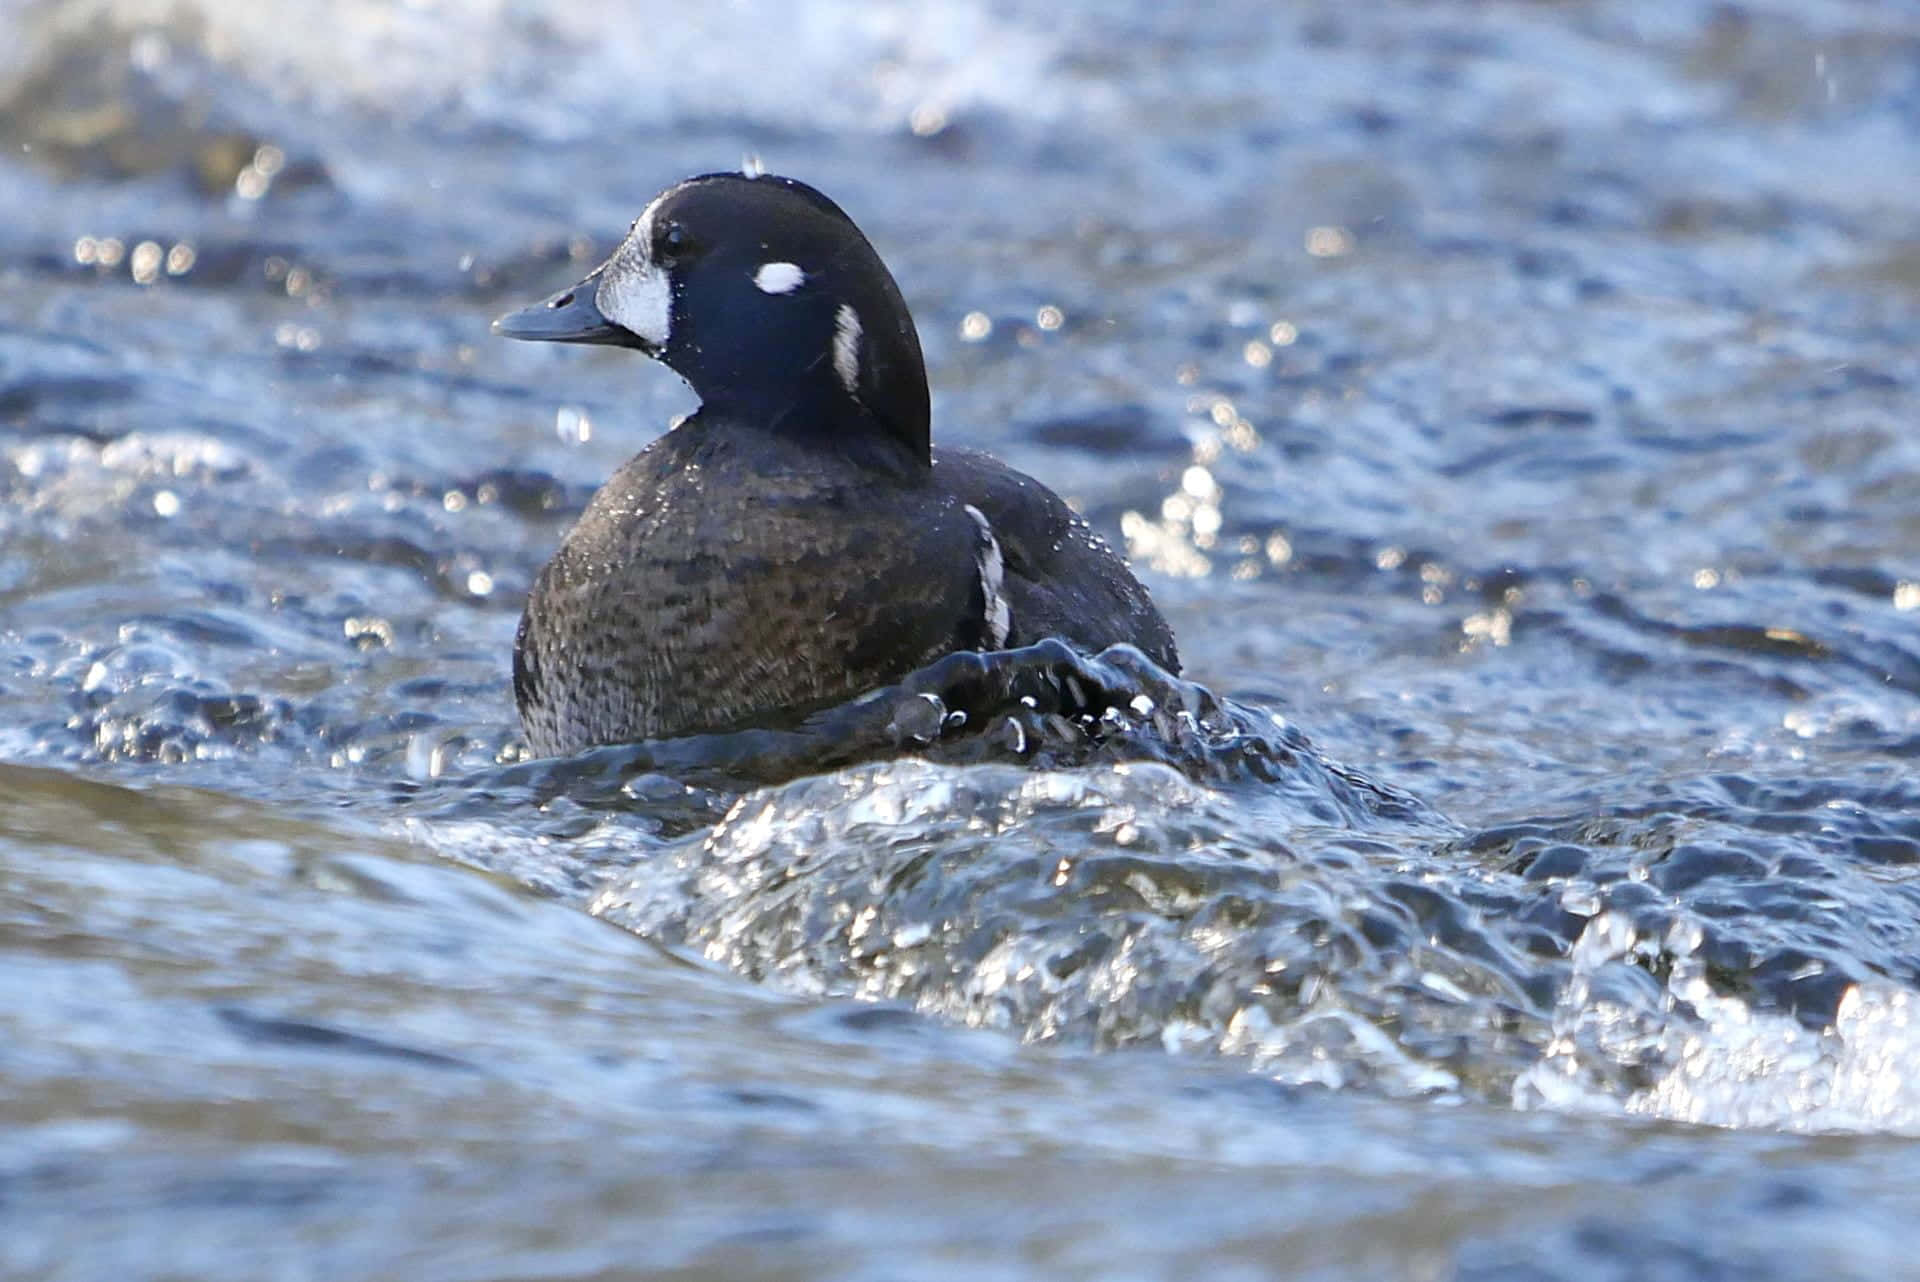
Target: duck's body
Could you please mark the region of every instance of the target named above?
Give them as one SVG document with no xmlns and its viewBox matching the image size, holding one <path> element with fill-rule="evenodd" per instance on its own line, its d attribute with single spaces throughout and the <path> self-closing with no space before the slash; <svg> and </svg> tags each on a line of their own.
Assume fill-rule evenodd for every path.
<svg viewBox="0 0 1920 1282">
<path fill-rule="evenodd" d="M 789 724 L 961 649 L 997 649 L 1057 636 L 1089 650 L 1128 641 L 1177 672 L 1173 634 L 1123 562 L 1047 487 L 979 452 L 929 450 L 924 373 L 911 320 L 886 269 L 853 224 L 824 197 L 791 180 L 715 174 L 679 185 L 654 202 L 617 254 L 578 287 L 499 322 L 509 336 L 636 346 L 675 367 L 703 398 L 703 408 L 627 463 L 594 498 L 531 590 L 515 650 L 515 695 L 532 750 L 544 755 L 639 739 Z"/>
</svg>

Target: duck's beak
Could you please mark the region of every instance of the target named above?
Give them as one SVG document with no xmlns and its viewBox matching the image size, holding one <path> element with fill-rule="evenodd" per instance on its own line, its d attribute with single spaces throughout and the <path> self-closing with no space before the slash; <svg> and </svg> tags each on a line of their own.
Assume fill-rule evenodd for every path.
<svg viewBox="0 0 1920 1282">
<path fill-rule="evenodd" d="M 495 334 L 518 340 L 637 346 L 643 346 L 637 336 L 606 318 L 595 301 L 601 274 L 596 271 L 576 285 L 560 291 L 541 302 L 503 315 L 493 322 L 492 329 Z"/>
</svg>

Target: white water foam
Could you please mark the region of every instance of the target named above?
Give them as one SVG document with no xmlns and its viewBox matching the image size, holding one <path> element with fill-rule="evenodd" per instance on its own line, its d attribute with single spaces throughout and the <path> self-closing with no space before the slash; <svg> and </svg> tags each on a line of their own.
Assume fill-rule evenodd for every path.
<svg viewBox="0 0 1920 1282">
<path fill-rule="evenodd" d="M 1906 1067 L 1920 1059 L 1920 1001 L 1909 991 L 1884 982 L 1857 983 L 1843 994 L 1830 1026 L 1810 1028 L 1789 1014 L 1758 1010 L 1745 1000 L 1715 992 L 1695 951 L 1700 941 L 1698 927 L 1678 925 L 1661 940 L 1641 940 L 1617 913 L 1596 915 L 1573 948 L 1574 979 L 1563 999 L 1548 1054 L 1516 1083 L 1516 1104 L 1577 1113 L 1615 1113 L 1720 1127 L 1818 1133 L 1920 1133 L 1920 1082 Z M 1658 1010 L 1597 996 L 1603 968 L 1644 960 L 1655 950 L 1674 960 Z M 1650 1083 L 1623 1094 L 1607 1088 L 1624 1065 L 1637 1065 L 1653 1073 Z"/>
<path fill-rule="evenodd" d="M 850 0 L 793 5 L 769 0 L 648 11 L 603 0 L 535 8 L 505 0 L 290 0 L 266 6 L 249 0 L 77 0 L 57 6 L 0 0 L 0 23 L 22 37 L 0 56 L 0 85 L 58 45 L 117 30 L 135 38 L 136 57 L 164 58 L 169 48 L 192 47 L 269 93 L 322 110 L 348 109 L 396 119 L 510 126 L 559 140 L 700 120 L 764 122 L 790 128 L 936 132 L 953 116 L 980 108 L 1020 119 L 1054 119 L 1090 108 L 1088 82 L 1064 71 L 1059 44 L 1042 26 L 977 0 L 929 0 L 881 6 Z"/>
</svg>

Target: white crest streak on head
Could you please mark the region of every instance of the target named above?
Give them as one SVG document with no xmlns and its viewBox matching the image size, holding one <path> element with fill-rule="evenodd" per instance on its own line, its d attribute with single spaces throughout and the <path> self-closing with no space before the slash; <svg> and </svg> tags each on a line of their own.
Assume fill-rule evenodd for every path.
<svg viewBox="0 0 1920 1282">
<path fill-rule="evenodd" d="M 805 282 L 806 273 L 794 263 L 776 261 L 761 264 L 753 279 L 754 285 L 764 293 L 776 295 L 789 293 Z"/>
<path fill-rule="evenodd" d="M 624 242 L 603 267 L 593 300 L 603 315 L 660 350 L 668 345 L 671 326 L 671 284 L 667 272 L 654 265 L 651 256 L 653 216 L 660 202 L 657 198 L 641 215 Z"/>
<path fill-rule="evenodd" d="M 849 395 L 857 395 L 859 368 L 859 351 L 862 327 L 858 314 L 851 305 L 843 304 L 836 310 L 835 331 L 832 342 L 832 353 L 834 368 Z"/>
<path fill-rule="evenodd" d="M 1005 646 L 1011 625 L 1011 607 L 1004 593 L 1004 563 L 1002 551 L 987 519 L 977 507 L 969 504 L 964 509 L 976 524 L 981 538 L 975 553 L 976 567 L 980 576 L 989 640 L 995 649 Z"/>
</svg>

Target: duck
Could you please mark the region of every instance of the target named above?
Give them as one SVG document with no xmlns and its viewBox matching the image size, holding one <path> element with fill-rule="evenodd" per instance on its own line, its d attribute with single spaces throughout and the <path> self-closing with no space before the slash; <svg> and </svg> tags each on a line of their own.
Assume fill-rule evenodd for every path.
<svg viewBox="0 0 1920 1282">
<path fill-rule="evenodd" d="M 929 386 L 915 323 L 895 280 L 865 235 L 839 206 L 805 182 L 766 173 L 708 173 L 680 182 L 650 201 L 613 253 L 578 283 L 494 321 L 494 332 L 511 340 L 625 346 L 663 363 L 692 387 L 700 406 L 627 461 L 594 496 L 531 585 L 515 640 L 512 687 L 529 750 L 542 758 L 642 740 L 798 726 L 809 716 L 891 683 L 952 652 L 1005 650 L 1055 638 L 1084 653 L 1131 644 L 1169 672 L 1180 671 L 1174 634 L 1146 590 L 1111 546 L 1046 485 L 981 451 L 932 447 Z"/>
</svg>

